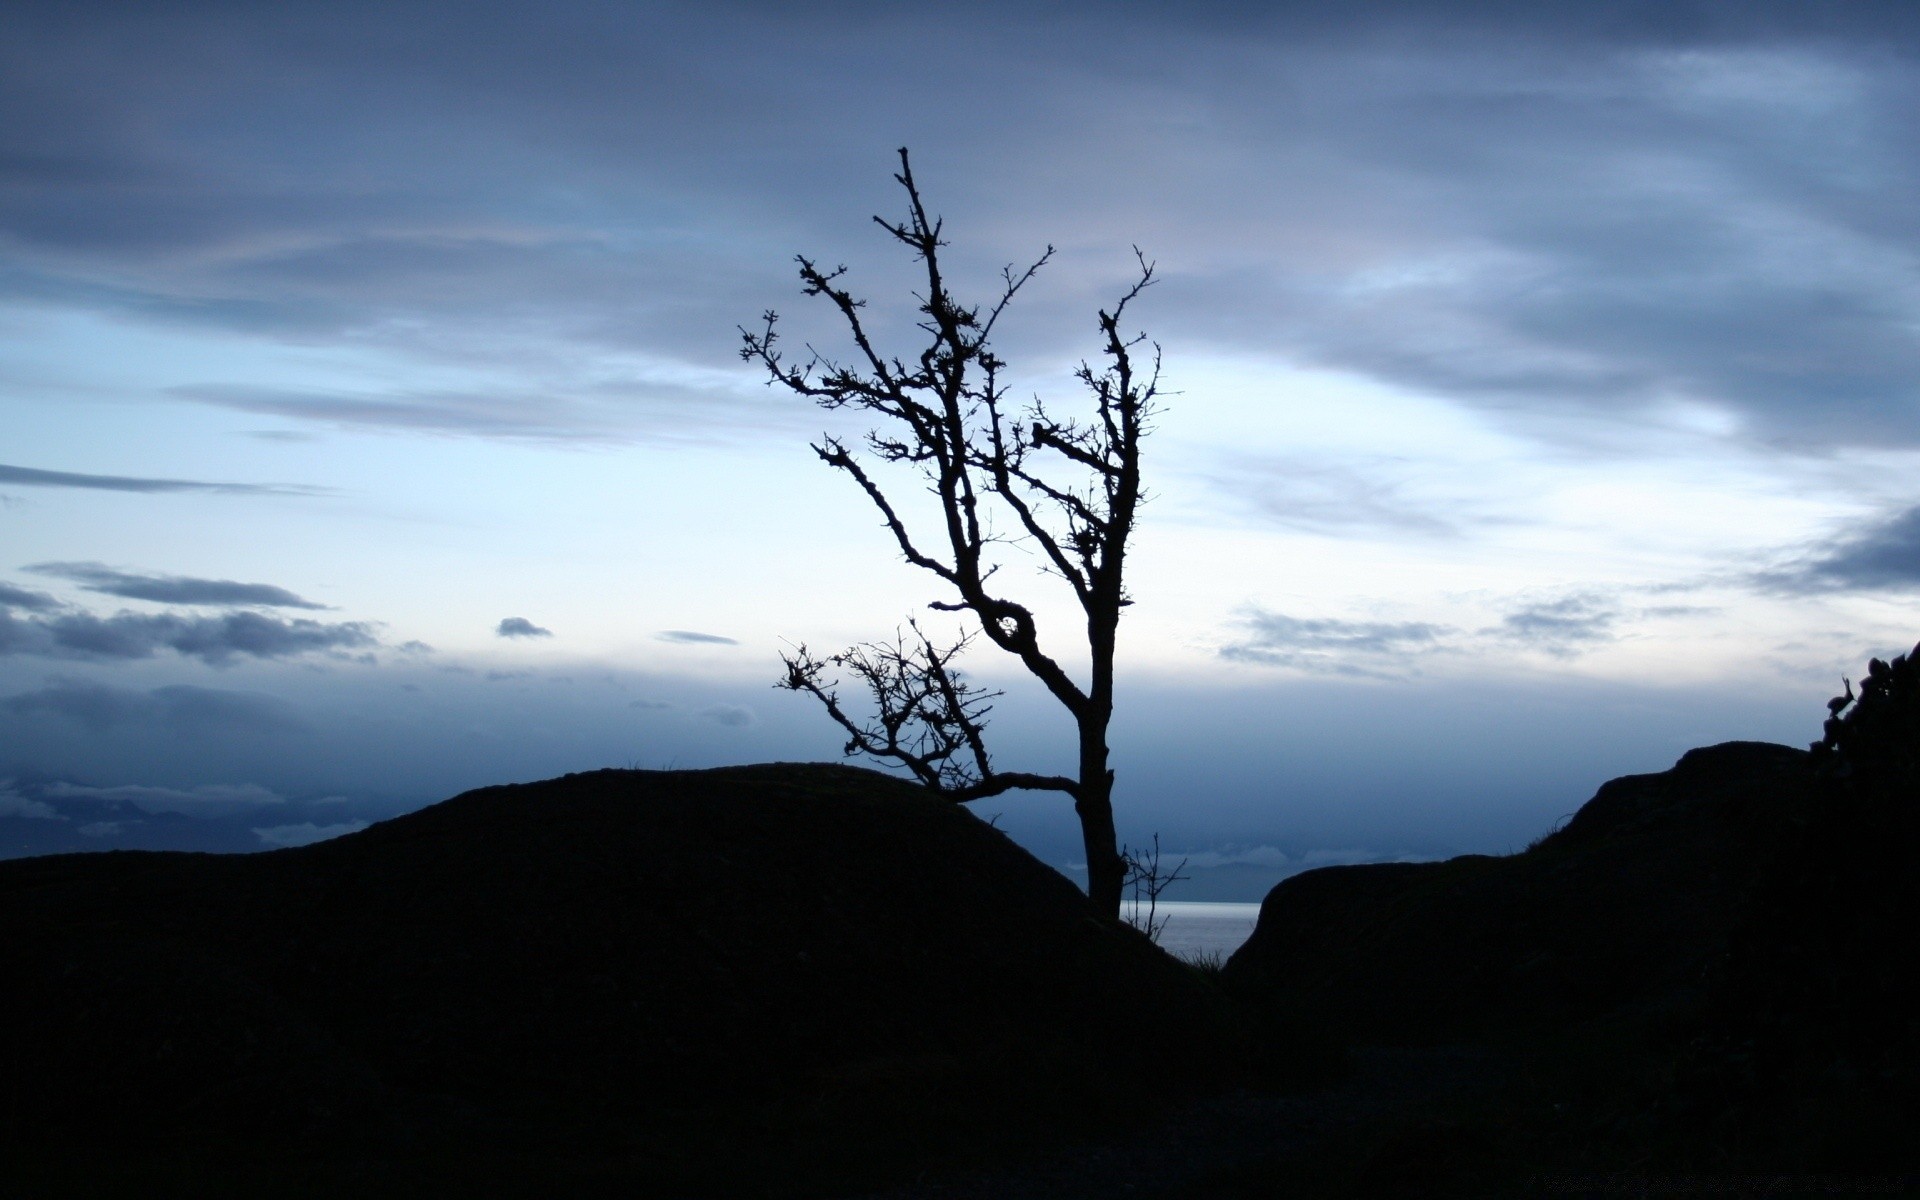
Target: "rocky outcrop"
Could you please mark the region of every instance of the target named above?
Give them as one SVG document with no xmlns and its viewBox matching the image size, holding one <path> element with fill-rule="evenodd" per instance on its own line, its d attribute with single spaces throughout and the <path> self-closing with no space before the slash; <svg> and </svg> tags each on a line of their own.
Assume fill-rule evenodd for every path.
<svg viewBox="0 0 1920 1200">
<path fill-rule="evenodd" d="M 1335 867 L 1308 872 L 1283 881 L 1266 897 L 1255 934 L 1225 967 L 1226 982 L 1265 1008 L 1277 1009 L 1357 1041 L 1431 1044 L 1623 1014 L 1657 1015 L 1688 1010 L 1703 1003 L 1747 911 L 1756 881 L 1815 809 L 1818 778 L 1807 752 L 1770 744 L 1735 742 L 1689 752 L 1670 771 L 1609 781 L 1563 828 L 1520 854 L 1505 857 L 1467 856 L 1443 862 Z"/>
</svg>

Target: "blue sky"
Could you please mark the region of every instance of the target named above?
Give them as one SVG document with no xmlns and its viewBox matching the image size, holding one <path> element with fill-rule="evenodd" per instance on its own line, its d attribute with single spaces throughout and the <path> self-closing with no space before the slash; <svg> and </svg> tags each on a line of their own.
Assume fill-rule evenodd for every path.
<svg viewBox="0 0 1920 1200">
<path fill-rule="evenodd" d="M 1920 635 L 1920 297 L 1915 10 L 1906 5 L 1259 6 L 612 5 L 9 5 L 0 60 L 0 771 L 0 838 L 9 848 L 300 841 L 482 784 L 584 769 L 836 757 L 831 724 L 772 685 L 784 639 L 826 648 L 884 635 L 939 592 L 895 559 L 863 501 L 806 449 L 833 419 L 769 388 L 737 358 L 738 328 L 773 306 L 795 340 L 837 333 L 797 292 L 792 255 L 844 262 L 885 338 L 905 337 L 911 271 L 867 218 L 899 209 L 892 151 L 903 144 L 949 231 L 958 290 L 984 298 L 1002 265 L 1058 252 L 1001 326 L 1020 392 L 1067 404 L 1096 310 L 1127 284 L 1138 244 L 1162 277 L 1132 312 L 1164 349 L 1170 398 L 1147 453 L 1152 499 L 1137 535 L 1116 740 L 1122 827 L 1209 865 L 1189 897 L 1250 894 L 1301 864 L 1521 846 L 1615 774 L 1664 768 L 1686 747 L 1733 737 L 1809 741 L 1840 676 Z M 1002 764 L 1048 766 L 1066 729 L 1005 665 L 978 655 L 974 673 L 1010 690 L 998 729 Z M 985 806 L 1051 862 L 1076 857 L 1064 801 L 1014 795 Z M 1026 585 L 1043 614 L 1066 614 L 1037 573 Z"/>
</svg>

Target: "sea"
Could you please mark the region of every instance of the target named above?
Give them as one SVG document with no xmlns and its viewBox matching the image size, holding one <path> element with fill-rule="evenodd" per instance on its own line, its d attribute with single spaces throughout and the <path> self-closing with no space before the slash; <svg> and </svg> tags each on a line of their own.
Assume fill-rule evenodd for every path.
<svg viewBox="0 0 1920 1200">
<path fill-rule="evenodd" d="M 1153 913 L 1154 922 L 1160 926 L 1158 945 L 1175 956 L 1193 962 L 1222 962 L 1245 942 L 1255 927 L 1260 907 L 1258 903 L 1171 901 L 1159 901 Z M 1147 917 L 1147 907 L 1123 903 L 1122 917 L 1143 928 Z"/>
</svg>

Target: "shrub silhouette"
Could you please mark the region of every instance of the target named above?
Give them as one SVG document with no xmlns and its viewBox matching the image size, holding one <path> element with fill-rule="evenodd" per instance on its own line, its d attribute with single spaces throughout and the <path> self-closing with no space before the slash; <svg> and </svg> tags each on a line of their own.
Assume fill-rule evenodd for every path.
<svg viewBox="0 0 1920 1200">
<path fill-rule="evenodd" d="M 1920 882 L 1911 859 L 1920 824 L 1920 647 L 1889 662 L 1873 659 L 1855 695 L 1851 683 L 1830 705 L 1823 738 L 1811 747 L 1822 777 L 1820 802 L 1756 887 L 1748 919 L 1734 937 L 1718 992 L 1716 1032 L 1703 1044 L 1697 1083 L 1703 1096 L 1740 1098 L 1732 1107 L 1719 1099 L 1718 1138 L 1784 1164 L 1811 1168 L 1888 1169 L 1911 1163 L 1910 1126 L 1920 1105 L 1920 1017 L 1909 982 L 1920 975 L 1913 930 L 1920 919 Z"/>
<path fill-rule="evenodd" d="M 1856 697 L 1848 680 L 1844 694 L 1829 702 L 1830 715 L 1821 740 L 1810 747 L 1830 778 L 1847 783 L 1856 792 L 1869 791 L 1891 798 L 1904 789 L 1909 795 L 1920 780 L 1920 645 L 1912 653 L 1895 657 L 1890 664 L 1877 658 L 1871 660 Z"/>
</svg>

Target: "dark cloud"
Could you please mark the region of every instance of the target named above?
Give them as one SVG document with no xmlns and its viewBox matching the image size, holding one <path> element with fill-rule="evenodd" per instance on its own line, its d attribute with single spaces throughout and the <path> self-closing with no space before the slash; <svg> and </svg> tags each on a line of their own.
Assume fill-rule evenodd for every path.
<svg viewBox="0 0 1920 1200">
<path fill-rule="evenodd" d="M 535 624 L 523 617 L 509 617 L 501 620 L 495 630 L 497 636 L 508 638 L 552 637 L 551 631 Z"/>
<path fill-rule="evenodd" d="M 687 644 L 739 645 L 737 640 L 726 636 L 687 630 L 666 630 L 656 634 L 656 640 L 674 643 Z"/>
<path fill-rule="evenodd" d="M 337 425 L 509 437 L 604 436 L 610 419 L 588 403 L 550 402 L 584 382 L 561 365 L 575 348 L 632 350 L 725 367 L 734 323 L 792 295 L 786 255 L 873 256 L 857 217 L 888 205 L 886 147 L 920 146 L 928 188 L 954 220 L 956 268 L 992 267 L 1069 230 L 1078 244 L 1143 242 L 1168 268 L 1152 320 L 1182 340 L 1353 371 L 1510 413 L 1577 411 L 1604 418 L 1681 398 L 1733 414 L 1756 436 L 1798 445 L 1920 440 L 1920 355 L 1913 331 L 1915 15 L 1911 5 L 1489 4 L 1105 6 L 914 9 L 651 5 L 611 23 L 597 6 L 563 3 L 524 13 L 433 4 L 357 9 L 350 22 L 315 4 L 192 15 L 125 8 L 85 19 L 27 5 L 0 58 L 0 127 L 8 130 L 0 227 L 14 249 L 0 291 L 42 302 L 323 339 L 374 339 L 436 354 L 539 362 L 547 390 L 374 396 L 201 387 L 199 401 Z M 1027 308 L 1048 357 L 1065 355 L 1099 271 L 1075 264 Z M 1123 154 L 1134 165 L 1124 189 L 1077 186 Z M 737 413 L 711 405 L 687 419 L 729 425 Z M 433 44 L 431 63 L 400 48 Z"/>
<path fill-rule="evenodd" d="M 324 489 L 297 486 L 244 484 L 84 474 L 11 466 L 0 463 L 0 482 L 31 486 L 84 489 L 150 494 L 155 493 L 195 492 L 252 495 L 313 495 L 322 493 Z"/>
<path fill-rule="evenodd" d="M 150 725 L 186 732 L 287 733 L 305 728 L 287 703 L 263 694 L 175 684 L 141 692 L 82 680 L 55 678 L 39 689 L 0 698 L 0 710 L 18 716 L 45 714 L 67 719 L 97 732 L 124 726 Z"/>
<path fill-rule="evenodd" d="M 1848 534 L 1783 569 L 1759 573 L 1754 579 L 1763 589 L 1796 593 L 1810 593 L 1851 590 L 1887 590 L 1920 588 L 1920 506 L 1916 506 Z"/>
<path fill-rule="evenodd" d="M 25 796 L 11 788 L 11 781 L 0 781 L 0 818 L 10 817 L 37 820 L 65 820 L 69 819 L 42 801 Z"/>
<path fill-rule="evenodd" d="M 1258 609 L 1243 622 L 1250 635 L 1219 650 L 1222 657 L 1235 661 L 1329 673 L 1370 676 L 1407 674 L 1409 660 L 1442 648 L 1444 638 L 1453 631 L 1447 627 L 1428 623 L 1358 622 L 1327 618 L 1298 618 Z"/>
<path fill-rule="evenodd" d="M 370 624 L 363 622 L 324 623 L 306 619 L 286 619 L 242 611 L 203 617 L 123 612 L 107 618 L 80 612 L 17 619 L 0 611 L 0 654 L 31 654 L 52 657 L 128 660 L 150 658 L 164 649 L 220 667 L 239 657 L 267 659 L 368 648 L 379 644 Z"/>
<path fill-rule="evenodd" d="M 43 593 L 28 591 L 0 581 L 0 609 L 12 608 L 35 612 L 44 612 L 51 611 L 61 606 L 54 597 Z"/>
<path fill-rule="evenodd" d="M 187 789 L 134 785 L 99 787 L 60 782 L 44 787 L 41 794 L 58 799 L 83 799 L 130 805 L 149 815 L 168 813 L 199 817 L 225 815 L 284 805 L 284 798 L 268 789 L 252 784 L 230 785 L 208 785 Z"/>
<path fill-rule="evenodd" d="M 1575 596 L 1552 601 L 1531 603 L 1505 615 L 1499 625 L 1486 631 L 1493 636 L 1559 657 L 1570 657 L 1591 646 L 1615 640 L 1614 627 L 1619 618 L 1618 610 L 1595 597 Z"/>
<path fill-rule="evenodd" d="M 73 581 L 88 592 L 176 605 L 246 605 L 317 610 L 326 608 L 275 585 L 123 572 L 96 562 L 52 562 L 29 565 L 23 570 Z"/>
</svg>

